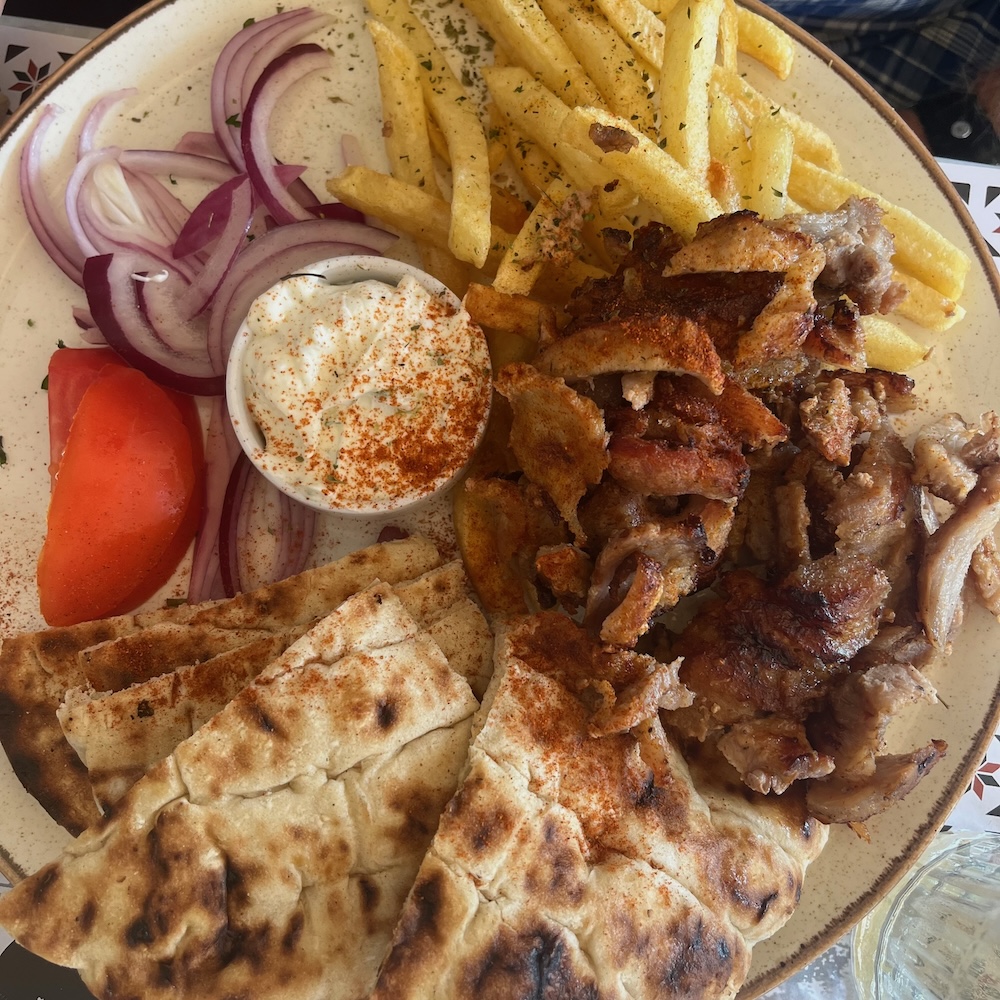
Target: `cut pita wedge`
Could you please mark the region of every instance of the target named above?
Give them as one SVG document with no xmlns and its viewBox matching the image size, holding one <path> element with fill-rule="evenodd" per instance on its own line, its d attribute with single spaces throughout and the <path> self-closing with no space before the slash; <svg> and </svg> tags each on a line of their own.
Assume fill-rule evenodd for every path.
<svg viewBox="0 0 1000 1000">
<path fill-rule="evenodd" d="M 111 818 L 85 832 L 56 860 L 0 899 L 0 921 L 24 946 L 53 962 L 78 968 L 85 983 L 100 998 L 253 997 L 257 1000 L 353 1000 L 367 995 L 405 896 L 465 759 L 477 698 L 426 631 L 421 629 L 389 587 L 380 583 L 357 595 L 296 642 L 222 710 L 130 789 Z"/>
<path fill-rule="evenodd" d="M 434 544 L 423 538 L 412 538 L 375 544 L 334 562 L 230 600 L 163 609 L 5 638 L 0 653 L 0 741 L 19 780 L 55 821 L 75 835 L 99 818 L 84 766 L 65 739 L 55 714 L 69 688 L 87 686 L 97 691 L 113 691 L 294 626 L 305 626 L 330 612 L 346 598 L 378 579 L 391 583 L 416 577 L 442 562 Z"/>
<path fill-rule="evenodd" d="M 213 657 L 114 692 L 95 692 L 88 688 L 71 688 L 57 713 L 64 735 L 88 769 L 91 786 L 101 812 L 106 814 L 135 781 L 222 708 L 306 630 L 303 626 L 254 640 Z M 426 629 L 442 649 L 454 670 L 468 679 L 477 695 L 481 698 L 492 662 L 492 635 L 480 608 L 470 599 L 471 587 L 461 563 L 456 560 L 395 586 L 396 595 L 413 619 Z M 361 642 L 368 638 L 359 632 Z"/>
<path fill-rule="evenodd" d="M 752 944 L 774 932 L 794 910 L 806 866 L 822 849 L 827 829 L 807 818 L 801 797 L 748 819 L 707 769 L 703 776 L 711 801 L 703 795 L 679 749 L 663 729 L 656 712 L 627 731 L 590 735 L 594 713 L 607 703 L 609 693 L 649 683 L 649 659 L 626 652 L 608 653 L 563 615 L 543 614 L 521 621 L 497 637 L 496 670 L 483 705 L 460 787 L 447 807 L 402 912 L 371 1000 L 463 1000 L 470 997 L 590 997 L 602 1000 L 734 997 L 748 972 Z"/>
</svg>

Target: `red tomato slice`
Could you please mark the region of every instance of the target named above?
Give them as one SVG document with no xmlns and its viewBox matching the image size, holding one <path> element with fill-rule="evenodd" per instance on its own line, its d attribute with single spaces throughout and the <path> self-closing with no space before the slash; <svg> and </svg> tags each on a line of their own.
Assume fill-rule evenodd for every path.
<svg viewBox="0 0 1000 1000">
<path fill-rule="evenodd" d="M 84 393 L 104 368 L 111 365 L 123 368 L 128 367 L 125 361 L 110 348 L 60 348 L 53 353 L 48 363 L 47 382 L 48 419 L 50 450 L 49 474 L 54 477 L 58 468 L 72 422 Z"/>
<path fill-rule="evenodd" d="M 123 604 L 150 582 L 150 576 L 183 539 L 182 553 L 193 536 L 201 479 L 199 462 L 188 426 L 170 395 L 138 371 L 113 365 L 104 366 L 83 394 L 71 424 L 50 501 L 47 533 L 38 564 L 38 588 L 42 614 L 50 625 L 69 625 L 123 611 Z"/>
</svg>

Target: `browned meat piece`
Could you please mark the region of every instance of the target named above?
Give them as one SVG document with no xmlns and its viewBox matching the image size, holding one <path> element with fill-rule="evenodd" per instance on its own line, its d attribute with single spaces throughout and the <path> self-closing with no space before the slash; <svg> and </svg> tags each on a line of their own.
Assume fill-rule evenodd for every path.
<svg viewBox="0 0 1000 1000">
<path fill-rule="evenodd" d="M 718 448 L 710 452 L 703 446 L 677 446 L 661 441 L 614 434 L 608 449 L 610 475 L 627 489 L 655 496 L 675 497 L 692 494 L 715 499 L 737 498 L 742 495 L 749 477 L 749 468 L 741 452 L 734 448 Z"/>
<path fill-rule="evenodd" d="M 855 782 L 839 780 L 836 769 L 829 777 L 810 782 L 806 797 L 809 814 L 824 823 L 861 823 L 884 811 L 894 802 L 903 799 L 946 753 L 947 745 L 943 741 L 935 740 L 926 746 L 910 753 L 884 756 L 877 759 L 874 774 Z"/>
<path fill-rule="evenodd" d="M 712 501 L 693 503 L 682 514 L 651 520 L 611 538 L 597 557 L 588 594 L 585 620 L 606 642 L 630 648 L 648 628 L 650 619 L 657 611 L 672 608 L 684 596 L 706 583 L 724 549 L 732 519 L 732 510 L 728 505 Z"/>
<path fill-rule="evenodd" d="M 825 253 L 811 237 L 792 230 L 782 230 L 768 226 L 753 212 L 738 212 L 715 219 L 701 225 L 694 240 L 673 256 L 665 274 L 722 270 L 731 271 L 771 271 L 785 274 L 781 287 L 757 316 L 748 332 L 740 337 L 734 357 L 734 365 L 741 378 L 755 385 L 765 385 L 785 374 L 785 367 L 774 367 L 774 361 L 797 356 L 812 327 L 817 305 L 813 292 L 813 283 L 825 265 Z"/>
<path fill-rule="evenodd" d="M 748 787 L 763 794 L 771 793 L 782 794 L 795 781 L 824 776 L 833 771 L 834 763 L 831 758 L 816 751 L 809 743 L 802 723 L 772 716 L 737 723 L 718 739 L 719 750 L 740 774 L 743 781 Z"/>
<path fill-rule="evenodd" d="M 971 566 L 977 593 L 980 601 L 987 610 L 996 617 L 1000 617 L 1000 551 L 995 536 L 991 533 L 986 535 L 973 554 Z"/>
<path fill-rule="evenodd" d="M 585 544 L 586 539 L 575 509 L 588 488 L 599 483 L 608 464 L 607 437 L 603 418 L 597 406 L 589 399 L 577 393 L 558 378 L 541 374 L 528 364 L 515 363 L 504 367 L 495 378 L 496 389 L 510 401 L 513 417 L 510 436 L 510 446 L 526 476 L 548 493 L 579 544 Z"/>
<path fill-rule="evenodd" d="M 859 426 L 859 422 L 852 409 L 850 393 L 842 379 L 833 379 L 820 389 L 819 393 L 802 401 L 799 406 L 802 428 L 808 439 L 823 457 L 839 466 L 846 466 L 850 464 L 855 435 Z"/>
<path fill-rule="evenodd" d="M 978 424 L 968 423 L 956 414 L 948 414 L 919 430 L 913 448 L 917 481 L 927 486 L 935 495 L 952 503 L 960 503 L 976 484 L 978 470 L 1000 461 L 1000 417 L 991 411 L 981 417 Z"/>
<path fill-rule="evenodd" d="M 949 642 L 953 628 L 961 618 L 963 589 L 975 550 L 987 535 L 992 533 L 1000 520 L 1000 465 L 992 465 L 983 470 L 976 485 L 943 525 L 930 536 L 918 575 L 918 607 L 920 618 L 931 641 L 937 647 L 943 647 Z"/>
<path fill-rule="evenodd" d="M 728 725 L 772 712 L 794 720 L 803 720 L 822 703 L 829 678 L 846 671 L 849 659 L 875 635 L 888 584 L 883 574 L 865 560 L 827 557 L 797 571 L 779 585 L 769 585 L 744 569 L 731 572 L 721 579 L 727 596 L 709 604 L 697 613 L 674 645 L 674 654 L 683 656 L 682 679 L 696 694 L 699 702 L 708 706 L 717 725 Z"/>
<path fill-rule="evenodd" d="M 845 299 L 838 299 L 824 312 L 817 315 L 816 320 L 804 344 L 804 353 L 810 357 L 818 359 L 828 366 L 841 367 L 862 371 L 866 368 L 865 332 L 856 307 Z"/>
<path fill-rule="evenodd" d="M 839 779 L 845 781 L 870 777 L 875 771 L 877 758 L 885 750 L 885 732 L 892 719 L 906 706 L 920 702 L 933 703 L 937 700 L 934 688 L 918 670 L 908 663 L 886 662 L 836 678 L 831 682 L 828 700 L 823 709 L 809 720 L 807 729 L 812 746 L 833 758 Z"/>
<path fill-rule="evenodd" d="M 810 561 L 811 556 L 809 532 L 812 518 L 806 502 L 806 489 L 802 482 L 789 482 L 776 487 L 773 492 L 776 534 L 774 553 L 768 553 L 770 561 L 783 575 Z"/>
<path fill-rule="evenodd" d="M 715 393 L 721 392 L 724 384 L 722 362 L 705 329 L 694 320 L 674 315 L 633 315 L 607 321 L 578 330 L 558 339 L 540 353 L 535 364 L 541 372 L 573 381 L 613 372 L 662 371 L 693 375 L 701 380 Z"/>
<path fill-rule="evenodd" d="M 580 606 L 586 597 L 592 571 L 592 563 L 590 557 L 575 545 L 561 544 L 541 547 L 536 554 L 535 563 L 536 573 L 541 581 L 563 605 L 572 610 Z"/>
<path fill-rule="evenodd" d="M 641 493 L 629 490 L 608 477 L 580 503 L 578 510 L 579 518 L 589 541 L 589 549 L 594 552 L 599 551 L 614 536 L 657 518 L 659 514 L 653 507 L 649 498 Z"/>
<path fill-rule="evenodd" d="M 636 661 L 648 663 L 647 672 L 617 693 L 609 683 L 601 687 L 602 705 L 592 714 L 589 725 L 589 734 L 594 738 L 626 732 L 657 715 L 659 710 L 672 710 L 690 705 L 695 697 L 680 681 L 678 674 L 679 659 L 668 663 L 661 663 L 651 658 L 637 655 Z"/>
<path fill-rule="evenodd" d="M 460 551 L 471 581 L 484 607 L 492 613 L 518 614 L 538 609 L 539 602 L 534 583 L 534 561 L 536 552 L 544 546 L 568 542 L 566 527 L 540 489 L 529 483 L 517 483 L 506 479 L 469 477 L 457 494 L 455 500 L 455 525 Z"/>
<path fill-rule="evenodd" d="M 891 258 L 894 252 L 894 238 L 882 223 L 883 211 L 873 199 L 858 199 L 852 196 L 836 211 L 824 213 L 790 215 L 772 225 L 794 229 L 810 236 L 821 244 L 827 261 L 816 283 L 828 291 L 833 298 L 846 294 L 859 308 L 863 314 L 891 312 L 905 294 L 905 290 L 892 280 Z"/>
</svg>

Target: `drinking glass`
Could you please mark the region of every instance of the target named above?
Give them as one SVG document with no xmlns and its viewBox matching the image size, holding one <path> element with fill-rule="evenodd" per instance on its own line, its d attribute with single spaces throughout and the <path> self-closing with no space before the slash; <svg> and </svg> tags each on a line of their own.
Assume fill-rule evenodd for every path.
<svg viewBox="0 0 1000 1000">
<path fill-rule="evenodd" d="M 1000 834 L 987 833 L 968 835 L 948 833 L 939 835 L 910 872 L 856 927 L 853 939 L 853 963 L 856 982 L 862 1000 L 1000 1000 Z"/>
</svg>

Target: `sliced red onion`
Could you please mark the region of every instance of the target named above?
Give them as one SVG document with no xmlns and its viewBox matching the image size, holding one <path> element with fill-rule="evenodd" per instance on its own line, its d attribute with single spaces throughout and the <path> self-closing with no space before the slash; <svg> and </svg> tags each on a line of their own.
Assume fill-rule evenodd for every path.
<svg viewBox="0 0 1000 1000">
<path fill-rule="evenodd" d="M 306 7 L 293 10 L 284 11 L 248 25 L 236 33 L 223 48 L 214 66 L 210 90 L 210 111 L 213 131 L 220 146 L 226 157 L 236 169 L 243 170 L 244 164 L 237 124 L 243 111 L 242 100 L 242 85 L 246 69 L 254 54 L 267 39 L 284 28 L 287 23 L 307 19 L 314 13 Z"/>
<path fill-rule="evenodd" d="M 146 318 L 139 301 L 140 287 L 132 276 L 136 268 L 136 258 L 131 254 L 119 253 L 91 257 L 85 262 L 83 274 L 84 286 L 92 316 L 110 346 L 128 362 L 162 385 L 195 395 L 220 395 L 224 390 L 224 376 L 213 371 L 207 352 L 181 352 L 170 346 Z"/>
<path fill-rule="evenodd" d="M 191 212 L 178 234 L 173 246 L 173 255 L 176 260 L 205 250 L 225 229 L 231 213 L 233 191 L 239 186 L 248 182 L 245 174 L 237 174 L 231 179 L 211 190 Z"/>
<path fill-rule="evenodd" d="M 209 156 L 165 150 L 129 149 L 122 152 L 119 158 L 123 168 L 142 172 L 162 177 L 180 177 L 205 181 L 220 185 L 235 176 L 237 172 L 229 163 Z"/>
<path fill-rule="evenodd" d="M 227 412 L 224 397 L 217 397 L 211 401 L 205 447 L 206 474 L 204 507 L 194 547 L 188 593 L 189 602 L 196 603 L 224 595 L 223 589 L 216 595 L 214 583 L 219 574 L 219 531 L 222 518 L 222 509 L 233 468 L 240 449 Z"/>
<path fill-rule="evenodd" d="M 203 156 L 227 162 L 225 154 L 220 145 L 218 140 L 213 132 L 189 131 L 182 136 L 175 145 L 174 152 Z"/>
<path fill-rule="evenodd" d="M 209 319 L 208 350 L 217 369 L 223 370 L 236 332 L 252 301 L 283 276 L 298 268 L 315 261 L 347 254 L 381 254 L 396 242 L 397 237 L 385 231 L 350 220 L 315 220 L 273 229 L 249 244 L 238 256 L 216 294 Z"/>
<path fill-rule="evenodd" d="M 22 151 L 19 163 L 19 189 L 27 220 L 31 229 L 42 248 L 59 268 L 76 284 L 81 285 L 84 256 L 67 226 L 57 216 L 45 191 L 41 175 L 41 151 L 45 136 L 59 110 L 56 105 L 46 105 L 39 114 L 37 122 Z"/>
<path fill-rule="evenodd" d="M 341 202 L 327 202 L 329 203 L 318 204 L 310 208 L 310 213 L 317 218 L 324 219 L 337 219 L 362 223 L 366 223 L 366 218 L 363 212 Z"/>
<path fill-rule="evenodd" d="M 252 90 L 244 111 L 241 139 L 246 168 L 256 191 L 278 226 L 309 219 L 311 214 L 288 191 L 279 178 L 268 138 L 268 127 L 275 105 L 288 89 L 312 72 L 328 68 L 331 58 L 329 52 L 318 45 L 304 44 L 294 46 L 269 63 Z"/>
<path fill-rule="evenodd" d="M 230 191 L 229 206 L 223 227 L 215 239 L 213 250 L 194 279 L 182 293 L 177 304 L 181 317 L 189 319 L 199 314 L 209 306 L 215 294 L 242 248 L 253 217 L 254 207 L 253 192 L 248 178 L 244 177 Z"/>
<path fill-rule="evenodd" d="M 245 455 L 241 454 L 233 469 L 223 505 L 219 536 L 219 560 L 222 579 L 228 596 L 251 590 L 302 571 L 307 561 L 315 531 L 316 512 L 293 501 L 257 471 Z"/>
<path fill-rule="evenodd" d="M 111 93 L 101 98 L 92 106 L 85 119 L 78 137 L 77 146 L 77 159 L 94 149 L 96 134 L 111 108 L 124 99 L 137 93 L 137 88 L 126 88 Z"/>
</svg>

